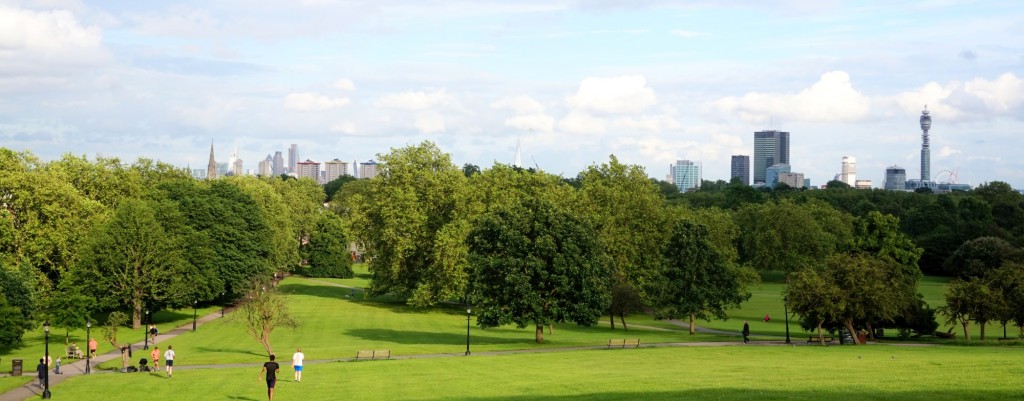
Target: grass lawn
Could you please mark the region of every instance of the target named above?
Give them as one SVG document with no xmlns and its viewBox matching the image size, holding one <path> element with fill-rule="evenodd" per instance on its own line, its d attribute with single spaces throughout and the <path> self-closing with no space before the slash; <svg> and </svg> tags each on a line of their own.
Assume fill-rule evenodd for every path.
<svg viewBox="0 0 1024 401">
<path fill-rule="evenodd" d="M 773 346 L 669 347 L 616 350 L 594 350 L 486 356 L 449 357 L 366 362 L 341 362 L 307 365 L 302 383 L 291 382 L 291 371 L 284 362 L 274 400 L 513 400 L 528 401 L 571 400 L 660 400 L 701 399 L 761 401 L 831 399 L 928 401 L 995 400 L 1020 399 L 1024 394 L 1024 365 L 1020 364 L 1022 350 L 972 347 L 901 347 L 879 345 L 858 347 L 793 347 Z M 78 400 L 135 400 L 142 396 L 158 399 L 224 399 L 257 401 L 266 399 L 265 383 L 257 380 L 258 367 L 245 368 L 182 370 L 169 379 L 156 374 L 108 374 L 72 378 L 54 390 L 54 397 Z"/>
<path fill-rule="evenodd" d="M 34 380 L 36 374 L 34 370 L 36 363 L 33 363 L 33 367 L 30 367 L 30 371 L 24 372 L 23 376 L 16 377 L 10 376 L 0 377 L 0 394 L 23 385 L 28 382 Z"/>
</svg>

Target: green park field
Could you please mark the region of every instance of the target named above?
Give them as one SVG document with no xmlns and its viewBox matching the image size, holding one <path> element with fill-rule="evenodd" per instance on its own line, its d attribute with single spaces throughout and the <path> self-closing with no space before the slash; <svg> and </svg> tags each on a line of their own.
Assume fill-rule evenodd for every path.
<svg viewBox="0 0 1024 401">
<path fill-rule="evenodd" d="M 369 278 L 360 264 L 356 278 L 343 280 L 291 277 L 279 284 L 299 327 L 274 331 L 272 342 L 283 367 L 276 400 L 382 399 L 545 400 L 551 399 L 610 400 L 698 398 L 732 400 L 832 399 L 850 395 L 856 399 L 901 400 L 1008 399 L 1024 397 L 1023 366 L 1024 348 L 1017 346 L 968 347 L 944 345 L 805 346 L 807 334 L 790 322 L 795 346 L 778 345 L 785 331 L 781 298 L 782 284 L 770 279 L 753 289 L 753 297 L 725 321 L 698 322 L 698 326 L 736 333 L 744 320 L 750 320 L 754 340 L 774 340 L 771 344 L 741 346 L 737 335 L 705 333 L 690 336 L 685 327 L 641 314 L 627 317 L 628 333 L 617 322 L 615 331 L 610 330 L 607 316 L 595 328 L 560 323 L 541 345 L 533 341 L 533 328 L 500 327 L 483 330 L 472 323 L 470 334 L 472 356 L 466 357 L 466 313 L 461 305 L 445 305 L 427 309 L 415 308 L 387 299 L 365 299 L 362 289 Z M 130 400 L 143 395 L 156 398 L 265 400 L 265 384 L 256 380 L 266 352 L 229 314 L 160 344 L 175 346 L 178 370 L 170 380 L 159 374 L 99 374 L 72 378 L 52 388 L 56 398 L 81 400 Z M 9 358 L 25 358 L 43 351 L 41 333 L 29 333 L 23 348 L 3 351 L 4 366 L 9 372 Z M 154 318 L 163 331 L 191 323 L 191 310 L 160 312 Z M 291 383 L 290 354 L 301 346 L 308 361 L 303 383 Z M 929 302 L 941 300 L 946 280 L 929 278 L 923 281 L 921 291 Z M 351 361 L 358 350 L 390 350 L 397 359 L 378 361 Z M 644 346 L 638 349 L 603 349 L 610 338 L 639 338 Z M 0 378 L 0 389 L 16 387 L 28 378 Z M 120 334 L 132 341 L 142 340 L 141 330 L 123 330 Z M 63 332 L 51 333 L 51 347 L 63 347 Z M 115 359 L 98 368 L 111 370 L 121 365 Z M 219 307 L 200 308 L 200 315 L 218 312 Z M 71 332 L 80 345 L 85 333 Z M 766 312 L 774 318 L 769 323 L 761 321 Z M 108 343 L 99 352 L 110 351 Z"/>
</svg>

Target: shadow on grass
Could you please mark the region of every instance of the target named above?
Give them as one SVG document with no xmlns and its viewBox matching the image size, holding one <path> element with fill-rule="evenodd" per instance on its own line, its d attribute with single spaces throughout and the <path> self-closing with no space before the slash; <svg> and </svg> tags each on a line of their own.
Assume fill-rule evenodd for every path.
<svg viewBox="0 0 1024 401">
<path fill-rule="evenodd" d="M 925 400 L 929 401 L 952 400 L 996 400 L 1019 399 L 1022 395 L 1019 391 L 1005 390 L 933 390 L 881 391 L 869 389 L 859 390 L 847 389 L 822 391 L 804 390 L 768 390 L 744 388 L 711 389 L 647 392 L 642 390 L 617 392 L 591 393 L 557 396 L 548 394 L 542 395 L 506 395 L 495 397 L 479 397 L 445 398 L 466 400 L 541 401 L 561 400 L 566 401 L 585 400 L 589 401 L 636 400 L 641 398 L 646 401 L 665 400 L 703 399 L 748 401 L 785 400 L 899 400 L 904 401 Z"/>
<path fill-rule="evenodd" d="M 257 399 L 248 397 L 240 396 L 229 396 L 228 399 L 235 400 L 242 400 L 253 401 L 257 401 Z"/>
<path fill-rule="evenodd" d="M 431 311 L 437 311 L 457 315 L 464 315 L 464 307 L 456 304 L 444 304 L 433 307 L 425 308 L 410 306 L 401 298 L 390 294 L 372 297 L 367 297 L 365 289 L 340 287 L 315 283 L 307 283 L 299 281 L 293 281 L 281 284 L 280 288 L 282 292 L 293 295 L 312 296 L 362 304 L 386 309 L 393 313 L 407 314 L 412 313 L 421 313 Z"/>
<path fill-rule="evenodd" d="M 404 344 L 465 345 L 466 335 L 464 331 L 460 333 L 444 333 L 380 329 L 353 329 L 346 332 L 349 335 L 367 340 Z M 471 335 L 472 343 L 482 345 L 532 343 L 532 339 L 500 337 L 481 335 L 479 329 Z"/>
<path fill-rule="evenodd" d="M 252 351 L 241 348 L 234 348 L 220 347 L 216 348 L 199 346 L 197 350 L 204 353 L 227 353 L 231 354 L 252 355 L 256 356 L 261 358 L 266 356 L 266 354 Z"/>
</svg>

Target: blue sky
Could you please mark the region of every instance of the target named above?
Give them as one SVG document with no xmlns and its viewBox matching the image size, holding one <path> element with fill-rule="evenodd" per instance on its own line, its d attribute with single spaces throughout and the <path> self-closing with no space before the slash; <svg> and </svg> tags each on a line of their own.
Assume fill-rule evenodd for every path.
<svg viewBox="0 0 1024 401">
<path fill-rule="evenodd" d="M 730 155 L 752 153 L 753 131 L 771 127 L 792 132 L 792 167 L 821 185 L 839 172 L 843 155 L 857 157 L 857 177 L 881 186 L 885 166 L 900 165 L 912 177 L 919 175 L 920 113 L 926 103 L 933 116 L 931 138 L 933 178 L 975 184 L 998 179 L 1024 189 L 1024 162 L 1019 156 L 1024 125 L 1024 6 L 1018 1 L 845 2 L 841 1 L 517 1 L 377 0 L 110 2 L 0 0 L 0 136 L 3 146 L 51 159 L 66 153 L 113 156 L 128 160 L 147 156 L 177 165 L 205 166 L 211 140 L 224 161 L 236 145 L 247 169 L 271 153 L 297 142 L 302 159 L 364 161 L 395 148 L 431 139 L 460 164 L 512 163 L 517 142 L 521 142 L 524 163 L 568 177 L 615 154 L 621 161 L 644 166 L 651 177 L 664 179 L 673 160 L 686 159 L 702 161 L 705 179 L 728 179 Z"/>
</svg>

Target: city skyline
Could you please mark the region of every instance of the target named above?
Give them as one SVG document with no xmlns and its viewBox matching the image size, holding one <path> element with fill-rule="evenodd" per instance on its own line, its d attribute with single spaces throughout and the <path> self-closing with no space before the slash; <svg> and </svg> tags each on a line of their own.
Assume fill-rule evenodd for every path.
<svg viewBox="0 0 1024 401">
<path fill-rule="evenodd" d="M 929 131 L 931 179 L 942 181 L 954 176 L 972 185 L 999 180 L 1024 189 L 1024 162 L 1015 153 L 1024 143 L 1024 56 L 1016 43 L 1024 43 L 1024 8 L 1011 1 L 888 2 L 742 1 L 680 5 L 669 1 L 539 1 L 337 2 L 330 0 L 249 3 L 184 1 L 172 4 L 76 1 L 0 1 L 0 24 L 14 28 L 0 33 L 0 134 L 6 147 L 53 160 L 64 154 L 117 157 L 128 162 L 142 156 L 193 169 L 206 166 L 211 138 L 226 163 L 236 148 L 245 170 L 258 170 L 258 162 L 295 144 L 301 151 L 293 160 L 370 160 L 392 149 L 432 140 L 458 164 L 515 163 L 519 153 L 523 165 L 570 177 L 615 154 L 621 162 L 643 166 L 650 177 L 662 179 L 665 165 L 681 160 L 700 161 L 704 180 L 730 179 L 731 155 L 753 155 L 753 132 L 771 130 L 791 132 L 791 169 L 822 185 L 839 172 L 842 156 L 857 157 L 857 176 L 881 188 L 887 166 L 904 166 L 907 177 L 921 176 L 921 111 L 926 104 L 934 123 Z"/>
</svg>

